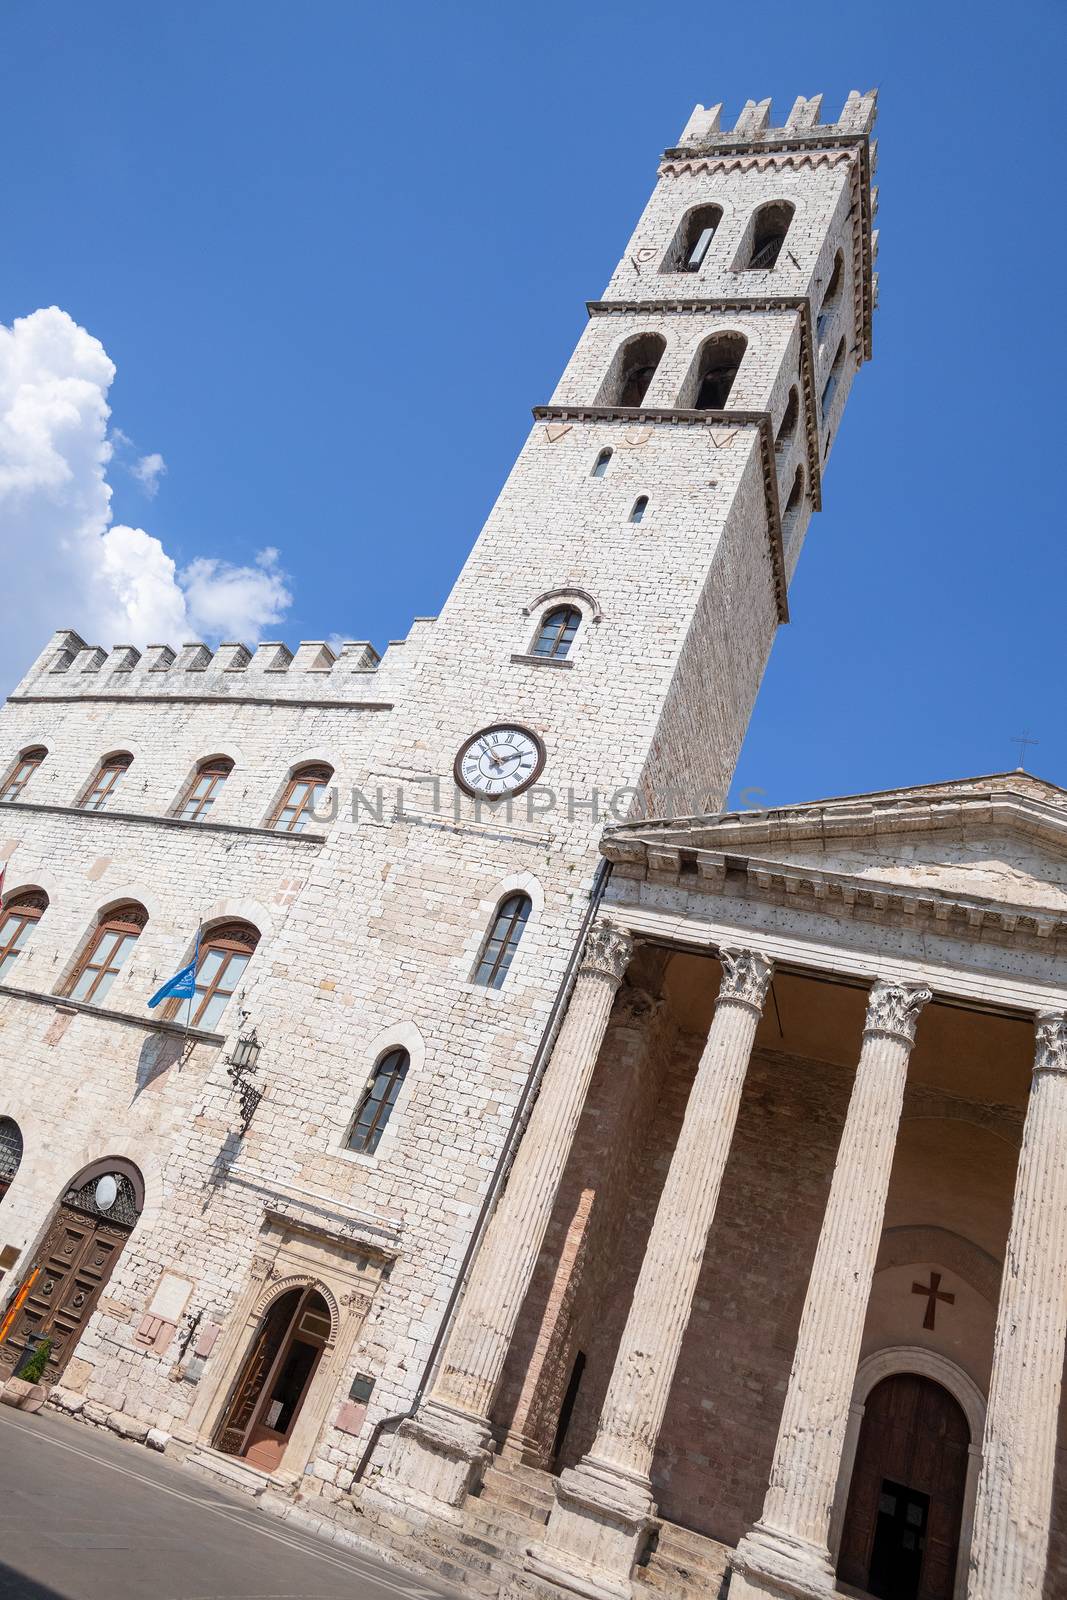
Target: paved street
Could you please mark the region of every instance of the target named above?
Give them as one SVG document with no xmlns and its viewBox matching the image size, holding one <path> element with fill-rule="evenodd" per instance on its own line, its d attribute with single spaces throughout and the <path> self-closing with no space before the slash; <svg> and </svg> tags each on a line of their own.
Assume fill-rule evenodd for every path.
<svg viewBox="0 0 1067 1600">
<path fill-rule="evenodd" d="M 0 1600 L 194 1600 L 370 1600 L 437 1600 L 446 1590 L 303 1533 L 144 1449 L 56 1416 L 28 1416 L 0 1406 Z"/>
</svg>

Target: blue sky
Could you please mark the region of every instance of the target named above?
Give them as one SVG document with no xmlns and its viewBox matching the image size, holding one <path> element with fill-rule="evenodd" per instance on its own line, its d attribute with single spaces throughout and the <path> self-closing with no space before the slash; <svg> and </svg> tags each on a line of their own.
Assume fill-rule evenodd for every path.
<svg viewBox="0 0 1067 1600">
<path fill-rule="evenodd" d="M 177 565 L 160 614 L 193 624 L 283 613 L 265 637 L 370 637 L 379 647 L 440 606 L 529 426 L 529 407 L 546 399 L 654 181 L 657 153 L 676 139 L 693 103 L 772 97 L 781 116 L 797 94 L 824 91 L 830 118 L 851 88 L 880 87 L 881 297 L 873 363 L 860 372 L 792 594 L 792 624 L 780 632 L 734 788 L 762 788 L 769 804 L 1004 769 L 1018 762 L 1011 736 L 1030 730 L 1029 769 L 1067 786 L 1063 699 L 1064 524 L 1053 472 L 1062 433 L 1063 318 L 1058 295 L 1065 227 L 1058 193 L 1065 16 L 1062 6 L 769 4 L 674 14 L 628 0 L 608 6 L 308 4 L 8 3 L 0 81 L 6 247 L 0 279 L 0 324 L 55 304 L 111 358 L 111 519 L 144 542 L 111 547 L 114 559 Z M 6 683 L 38 645 L 37 611 L 63 596 L 63 574 L 33 564 L 62 522 L 28 538 L 17 495 L 5 511 L 11 650 L 1 663 Z M 108 391 L 100 355 L 83 340 L 77 358 L 89 434 L 92 396 Z M 73 333 L 40 323 L 33 360 Z"/>
</svg>

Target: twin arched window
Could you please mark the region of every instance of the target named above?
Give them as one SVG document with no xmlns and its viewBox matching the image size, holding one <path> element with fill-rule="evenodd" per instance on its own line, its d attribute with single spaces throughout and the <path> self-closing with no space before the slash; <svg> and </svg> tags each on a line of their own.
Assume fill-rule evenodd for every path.
<svg viewBox="0 0 1067 1600">
<path fill-rule="evenodd" d="M 34 890 L 11 896 L 0 914 L 0 982 L 8 980 L 19 956 L 25 948 L 38 922 L 48 906 L 48 897 L 44 892 Z"/>
<path fill-rule="evenodd" d="M 148 913 L 138 902 L 127 902 L 104 914 L 87 942 L 63 991 L 67 998 L 98 1004 L 102 1003 L 118 973 L 147 923 Z"/>
<path fill-rule="evenodd" d="M 305 829 L 333 777 L 333 768 L 324 764 L 307 764 L 294 770 L 276 807 L 269 825 L 274 831 L 298 833 Z"/>
<path fill-rule="evenodd" d="M 705 205 L 694 208 L 683 218 L 661 270 L 667 272 L 697 272 L 703 263 L 722 219 L 722 209 L 716 205 Z"/>
<path fill-rule="evenodd" d="M 821 413 L 824 420 L 828 417 L 832 404 L 837 385 L 844 366 L 845 350 L 845 340 L 843 336 L 838 344 L 829 376 L 824 387 L 821 400 Z"/>
<path fill-rule="evenodd" d="M 550 610 L 543 616 L 531 653 L 535 656 L 560 660 L 566 658 L 569 654 L 582 619 L 582 613 L 575 607 L 563 605 Z"/>
<path fill-rule="evenodd" d="M 701 410 L 723 410 L 727 407 L 731 391 L 747 346 L 747 340 L 743 334 L 735 332 L 724 332 L 712 336 L 704 342 L 700 351 L 696 376 L 695 408 Z"/>
<path fill-rule="evenodd" d="M 397 1048 L 384 1055 L 377 1064 L 358 1107 L 347 1141 L 347 1149 L 370 1154 L 376 1150 L 396 1102 L 410 1065 L 410 1058 L 406 1050 Z"/>
<path fill-rule="evenodd" d="M 782 449 L 791 441 L 796 429 L 799 416 L 799 396 L 797 386 L 793 385 L 790 389 L 784 414 L 775 439 L 775 445 L 776 451 Z"/>
<path fill-rule="evenodd" d="M 21 753 L 8 774 L 0 794 L 0 801 L 11 802 L 21 799 L 23 791 L 31 778 L 47 755 L 47 749 L 42 746 L 30 748 Z"/>
<path fill-rule="evenodd" d="M 84 793 L 80 803 L 82 808 L 97 811 L 106 809 L 121 783 L 133 760 L 133 756 L 126 752 L 118 752 L 109 756 L 102 762 L 88 788 Z"/>
<path fill-rule="evenodd" d="M 747 270 L 769 270 L 775 267 L 791 223 L 795 209 L 792 203 L 785 201 L 774 201 L 761 206 L 753 219 L 752 242 L 747 266 Z"/>
<path fill-rule="evenodd" d="M 843 252 L 839 250 L 836 255 L 830 278 L 821 303 L 817 320 L 816 335 L 817 341 L 821 343 L 832 323 L 840 300 L 843 280 Z"/>
<path fill-rule="evenodd" d="M 233 770 L 234 762 L 228 757 L 214 757 L 201 762 L 182 800 L 177 814 L 180 820 L 198 822 L 206 819 L 227 779 Z"/>
<path fill-rule="evenodd" d="M 498 907 L 483 944 L 472 978 L 472 982 L 496 989 L 502 987 L 520 941 L 532 908 L 532 902 L 527 894 L 519 892 L 508 896 Z"/>
<path fill-rule="evenodd" d="M 646 332 L 627 340 L 618 352 L 603 386 L 599 403 L 610 406 L 637 407 L 641 406 L 666 347 L 666 342 L 662 335 Z"/>
</svg>

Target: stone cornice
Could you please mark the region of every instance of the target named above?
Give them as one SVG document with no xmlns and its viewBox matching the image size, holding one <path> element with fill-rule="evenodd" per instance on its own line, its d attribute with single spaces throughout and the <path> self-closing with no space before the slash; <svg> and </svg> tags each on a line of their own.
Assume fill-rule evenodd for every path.
<svg viewBox="0 0 1067 1600">
<path fill-rule="evenodd" d="M 55 815 L 107 822 L 118 822 L 157 826 L 194 832 L 199 835 L 248 836 L 277 843 L 321 845 L 327 836 L 319 833 L 288 833 L 252 825 L 207 821 L 195 822 L 163 814 L 138 813 L 115 810 L 97 810 L 51 803 L 16 801 L 1 801 L 0 813 L 15 812 Z"/>
<path fill-rule="evenodd" d="M 871 143 L 868 134 L 835 134 L 813 130 L 811 134 L 793 133 L 780 137 L 736 140 L 727 135 L 715 137 L 696 145 L 665 150 L 659 171 L 661 176 L 679 176 L 685 173 L 789 167 L 831 165 L 843 159 L 850 159 L 853 197 L 853 261 L 856 302 L 856 327 L 860 329 L 864 359 L 871 359 L 874 299 L 873 236 L 874 192 L 871 187 L 872 168 Z"/>
<path fill-rule="evenodd" d="M 799 314 L 801 323 L 801 352 L 800 371 L 805 417 L 805 438 L 808 467 L 806 492 L 814 511 L 822 509 L 821 486 L 822 470 L 816 397 L 815 362 L 812 310 L 810 296 L 731 296 L 704 299 L 678 298 L 659 300 L 604 300 L 586 302 L 589 316 L 624 314 L 649 315 L 662 312 L 688 314 L 712 311 L 789 311 Z"/>
<path fill-rule="evenodd" d="M 741 859 L 721 852 L 639 839 L 608 836 L 602 843 L 602 854 L 613 863 L 614 879 L 680 887 L 694 893 L 768 903 L 855 921 L 936 933 L 977 942 L 1050 951 L 1067 945 L 1067 909 L 1043 908 L 872 879 L 764 858 Z"/>
<path fill-rule="evenodd" d="M 771 419 L 768 412 L 731 410 L 709 411 L 684 408 L 631 407 L 588 405 L 544 405 L 532 408 L 534 419 L 541 421 L 645 422 L 656 424 L 735 428 L 754 427 L 758 432 L 767 517 L 767 534 L 777 615 L 780 623 L 789 622 L 787 586 L 777 481 L 777 466 Z"/>
<path fill-rule="evenodd" d="M 203 1043 L 218 1046 L 224 1044 L 226 1036 L 193 1028 L 186 1029 L 179 1023 L 128 1013 L 57 995 L 28 990 L 0 983 L 0 997 L 47 1005 L 57 1009 L 137 1028 L 144 1032 L 170 1035 L 196 1043 Z"/>
<path fill-rule="evenodd" d="M 312 699 L 293 696 L 259 696 L 237 695 L 221 692 L 214 694 L 147 694 L 134 690 L 126 694 L 95 692 L 61 692 L 46 694 L 13 693 L 6 697 L 8 704 L 44 704 L 80 702 L 129 705 L 146 704 L 152 705 L 185 704 L 261 706 L 270 708 L 289 707 L 297 710 L 316 709 L 367 711 L 389 711 L 395 708 L 391 701 L 328 699 Z"/>
</svg>

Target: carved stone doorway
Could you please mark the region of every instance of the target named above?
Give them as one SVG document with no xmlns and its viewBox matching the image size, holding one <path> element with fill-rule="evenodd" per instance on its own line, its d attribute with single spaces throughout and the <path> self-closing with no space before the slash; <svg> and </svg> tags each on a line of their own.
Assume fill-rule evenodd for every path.
<svg viewBox="0 0 1067 1600">
<path fill-rule="evenodd" d="M 0 1324 L 0 1382 L 10 1375 L 32 1334 L 50 1337 L 52 1344 L 44 1381 L 56 1382 L 76 1349 L 82 1333 L 138 1219 L 143 1205 L 143 1183 L 140 1173 L 127 1162 L 99 1162 L 79 1175 L 66 1192 Z"/>
<path fill-rule="evenodd" d="M 223 1413 L 212 1442 L 218 1451 L 241 1457 L 263 1471 L 274 1472 L 279 1466 L 331 1331 L 331 1311 L 325 1299 L 313 1284 L 285 1292 L 269 1306 L 257 1329 L 230 1400 Z"/>
<path fill-rule="evenodd" d="M 898 1373 L 881 1381 L 867 1397 L 846 1513 L 838 1569 L 838 1576 L 881 1600 L 952 1600 L 965 1500 L 970 1432 L 965 1414 L 956 1399 L 934 1380 L 911 1373 Z"/>
</svg>

